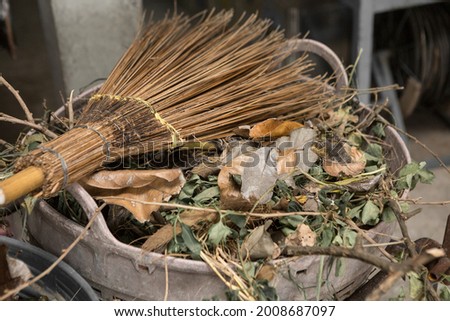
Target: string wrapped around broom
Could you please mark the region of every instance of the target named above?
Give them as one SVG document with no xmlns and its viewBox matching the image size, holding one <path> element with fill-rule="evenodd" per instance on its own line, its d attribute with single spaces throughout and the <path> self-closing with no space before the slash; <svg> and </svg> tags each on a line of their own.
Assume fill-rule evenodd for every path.
<svg viewBox="0 0 450 321">
<path fill-rule="evenodd" d="M 0 204 L 5 204 L 31 192 L 40 197 L 50 197 L 68 185 L 93 172 L 109 162 L 116 161 L 125 156 L 178 146 L 188 140 L 204 141 L 227 136 L 239 125 L 256 123 L 271 117 L 298 118 L 309 118 L 342 104 L 343 97 L 337 97 L 323 78 L 306 78 L 307 73 L 312 69 L 312 64 L 303 56 L 284 66 L 280 66 L 281 62 L 297 48 L 288 45 L 281 30 L 270 31 L 271 23 L 251 14 L 247 19 L 242 16 L 235 23 L 231 22 L 234 14 L 230 11 L 204 13 L 191 18 L 179 14 L 151 24 L 140 33 L 120 60 L 97 94 L 91 97 L 74 128 L 55 139 L 42 145 L 17 161 L 15 167 L 16 174 L 0 183 Z"/>
</svg>

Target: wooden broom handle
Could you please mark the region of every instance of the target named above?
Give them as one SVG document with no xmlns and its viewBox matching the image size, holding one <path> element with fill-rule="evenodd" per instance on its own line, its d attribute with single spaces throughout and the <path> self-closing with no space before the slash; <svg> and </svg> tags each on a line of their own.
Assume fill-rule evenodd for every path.
<svg viewBox="0 0 450 321">
<path fill-rule="evenodd" d="M 31 166 L 27 168 L 0 182 L 0 205 L 4 205 L 21 197 L 37 189 L 43 185 L 45 177 L 42 168 Z"/>
</svg>

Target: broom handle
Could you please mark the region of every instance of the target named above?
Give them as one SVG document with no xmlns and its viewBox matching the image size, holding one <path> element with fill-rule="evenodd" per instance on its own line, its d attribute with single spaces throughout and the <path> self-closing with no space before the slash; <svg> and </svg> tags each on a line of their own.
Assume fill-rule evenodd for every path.
<svg viewBox="0 0 450 321">
<path fill-rule="evenodd" d="M 11 177 L 5 180 L 0 182 L 0 205 L 4 205 L 21 197 L 37 189 L 43 185 L 45 177 L 42 168 L 31 166 L 15 174 Z"/>
</svg>

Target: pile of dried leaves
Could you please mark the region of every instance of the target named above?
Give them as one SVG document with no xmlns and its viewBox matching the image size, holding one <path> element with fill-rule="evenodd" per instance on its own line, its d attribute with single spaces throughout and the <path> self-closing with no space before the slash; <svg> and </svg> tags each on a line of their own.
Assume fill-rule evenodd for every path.
<svg viewBox="0 0 450 321">
<path fill-rule="evenodd" d="M 105 217 L 111 232 L 122 242 L 140 247 L 144 250 L 169 254 L 206 262 L 220 275 L 242 280 L 228 283 L 230 290 L 230 298 L 247 299 L 277 299 L 276 292 L 269 285 L 271 271 L 264 262 L 288 255 L 285 248 L 312 246 L 324 247 L 335 246 L 353 248 L 364 230 L 368 230 L 382 221 L 391 222 L 395 219 L 395 212 L 408 213 L 408 204 L 400 199 L 404 190 L 414 188 L 417 182 L 430 183 L 434 175 L 424 168 L 424 163 L 410 163 L 395 173 L 390 172 L 386 156 L 385 124 L 368 117 L 359 119 L 364 110 L 355 111 L 350 105 L 302 123 L 270 119 L 251 127 L 246 125 L 236 129 L 236 135 L 220 141 L 190 143 L 172 150 L 145 155 L 116 164 L 85 179 L 81 183 L 93 197 L 110 205 Z M 64 192 L 54 204 L 63 213 L 78 221 L 85 221 L 82 211 Z M 240 273 L 233 272 L 228 266 L 234 266 Z M 341 271 L 345 266 L 337 264 Z"/>
<path fill-rule="evenodd" d="M 167 151 L 160 151 L 127 159 L 95 173 L 80 182 L 95 199 L 108 204 L 103 214 L 113 235 L 122 242 L 150 251 L 205 261 L 230 288 L 230 299 L 277 299 L 276 291 L 268 284 L 274 272 L 265 262 L 290 255 L 286 249 L 298 247 L 339 247 L 352 250 L 361 240 L 362 234 L 382 221 L 391 222 L 399 215 L 408 214 L 408 203 L 401 200 L 403 191 L 414 188 L 418 182 L 431 183 L 434 174 L 424 168 L 425 164 L 412 162 L 392 173 L 386 155 L 389 148 L 385 141 L 385 123 L 375 116 L 368 117 L 366 109 L 349 103 L 316 119 L 300 122 L 269 119 L 253 126 L 236 127 L 235 135 L 219 141 L 191 142 Z M 10 176 L 12 162 L 19 156 L 36 147 L 47 138 L 42 134 L 26 135 L 19 146 L 4 145 L 0 160 L 3 176 Z M 81 208 L 68 192 L 64 191 L 48 202 L 67 217 L 84 225 L 87 219 Z M 57 123 L 43 126 L 54 131 L 67 130 L 67 121 L 59 119 Z M 24 205 L 30 213 L 35 201 L 30 197 L 25 199 Z M 337 275 L 342 274 L 343 265 L 337 264 Z"/>
</svg>

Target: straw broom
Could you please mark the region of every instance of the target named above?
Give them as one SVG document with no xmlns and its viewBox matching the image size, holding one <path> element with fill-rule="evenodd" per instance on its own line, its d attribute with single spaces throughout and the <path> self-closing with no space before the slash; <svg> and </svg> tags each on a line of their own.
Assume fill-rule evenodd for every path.
<svg viewBox="0 0 450 321">
<path fill-rule="evenodd" d="M 269 31 L 271 21 L 258 19 L 255 14 L 231 24 L 233 16 L 231 10 L 217 13 L 209 12 L 189 18 L 183 15 L 175 15 L 149 25 L 135 40 L 120 60 L 97 94 L 91 97 L 74 128 L 57 138 L 42 145 L 17 161 L 15 167 L 16 174 L 0 183 L 0 204 L 6 204 L 33 191 L 37 197 L 50 197 L 69 184 L 78 180 L 93 172 L 109 162 L 116 161 L 125 156 L 178 146 L 188 140 L 204 141 L 227 136 L 239 125 L 250 124 L 272 117 L 308 118 L 317 115 L 325 108 L 333 108 L 340 104 L 322 78 L 304 78 L 312 66 L 303 56 L 283 68 L 278 65 L 291 53 L 281 30 Z"/>
</svg>

